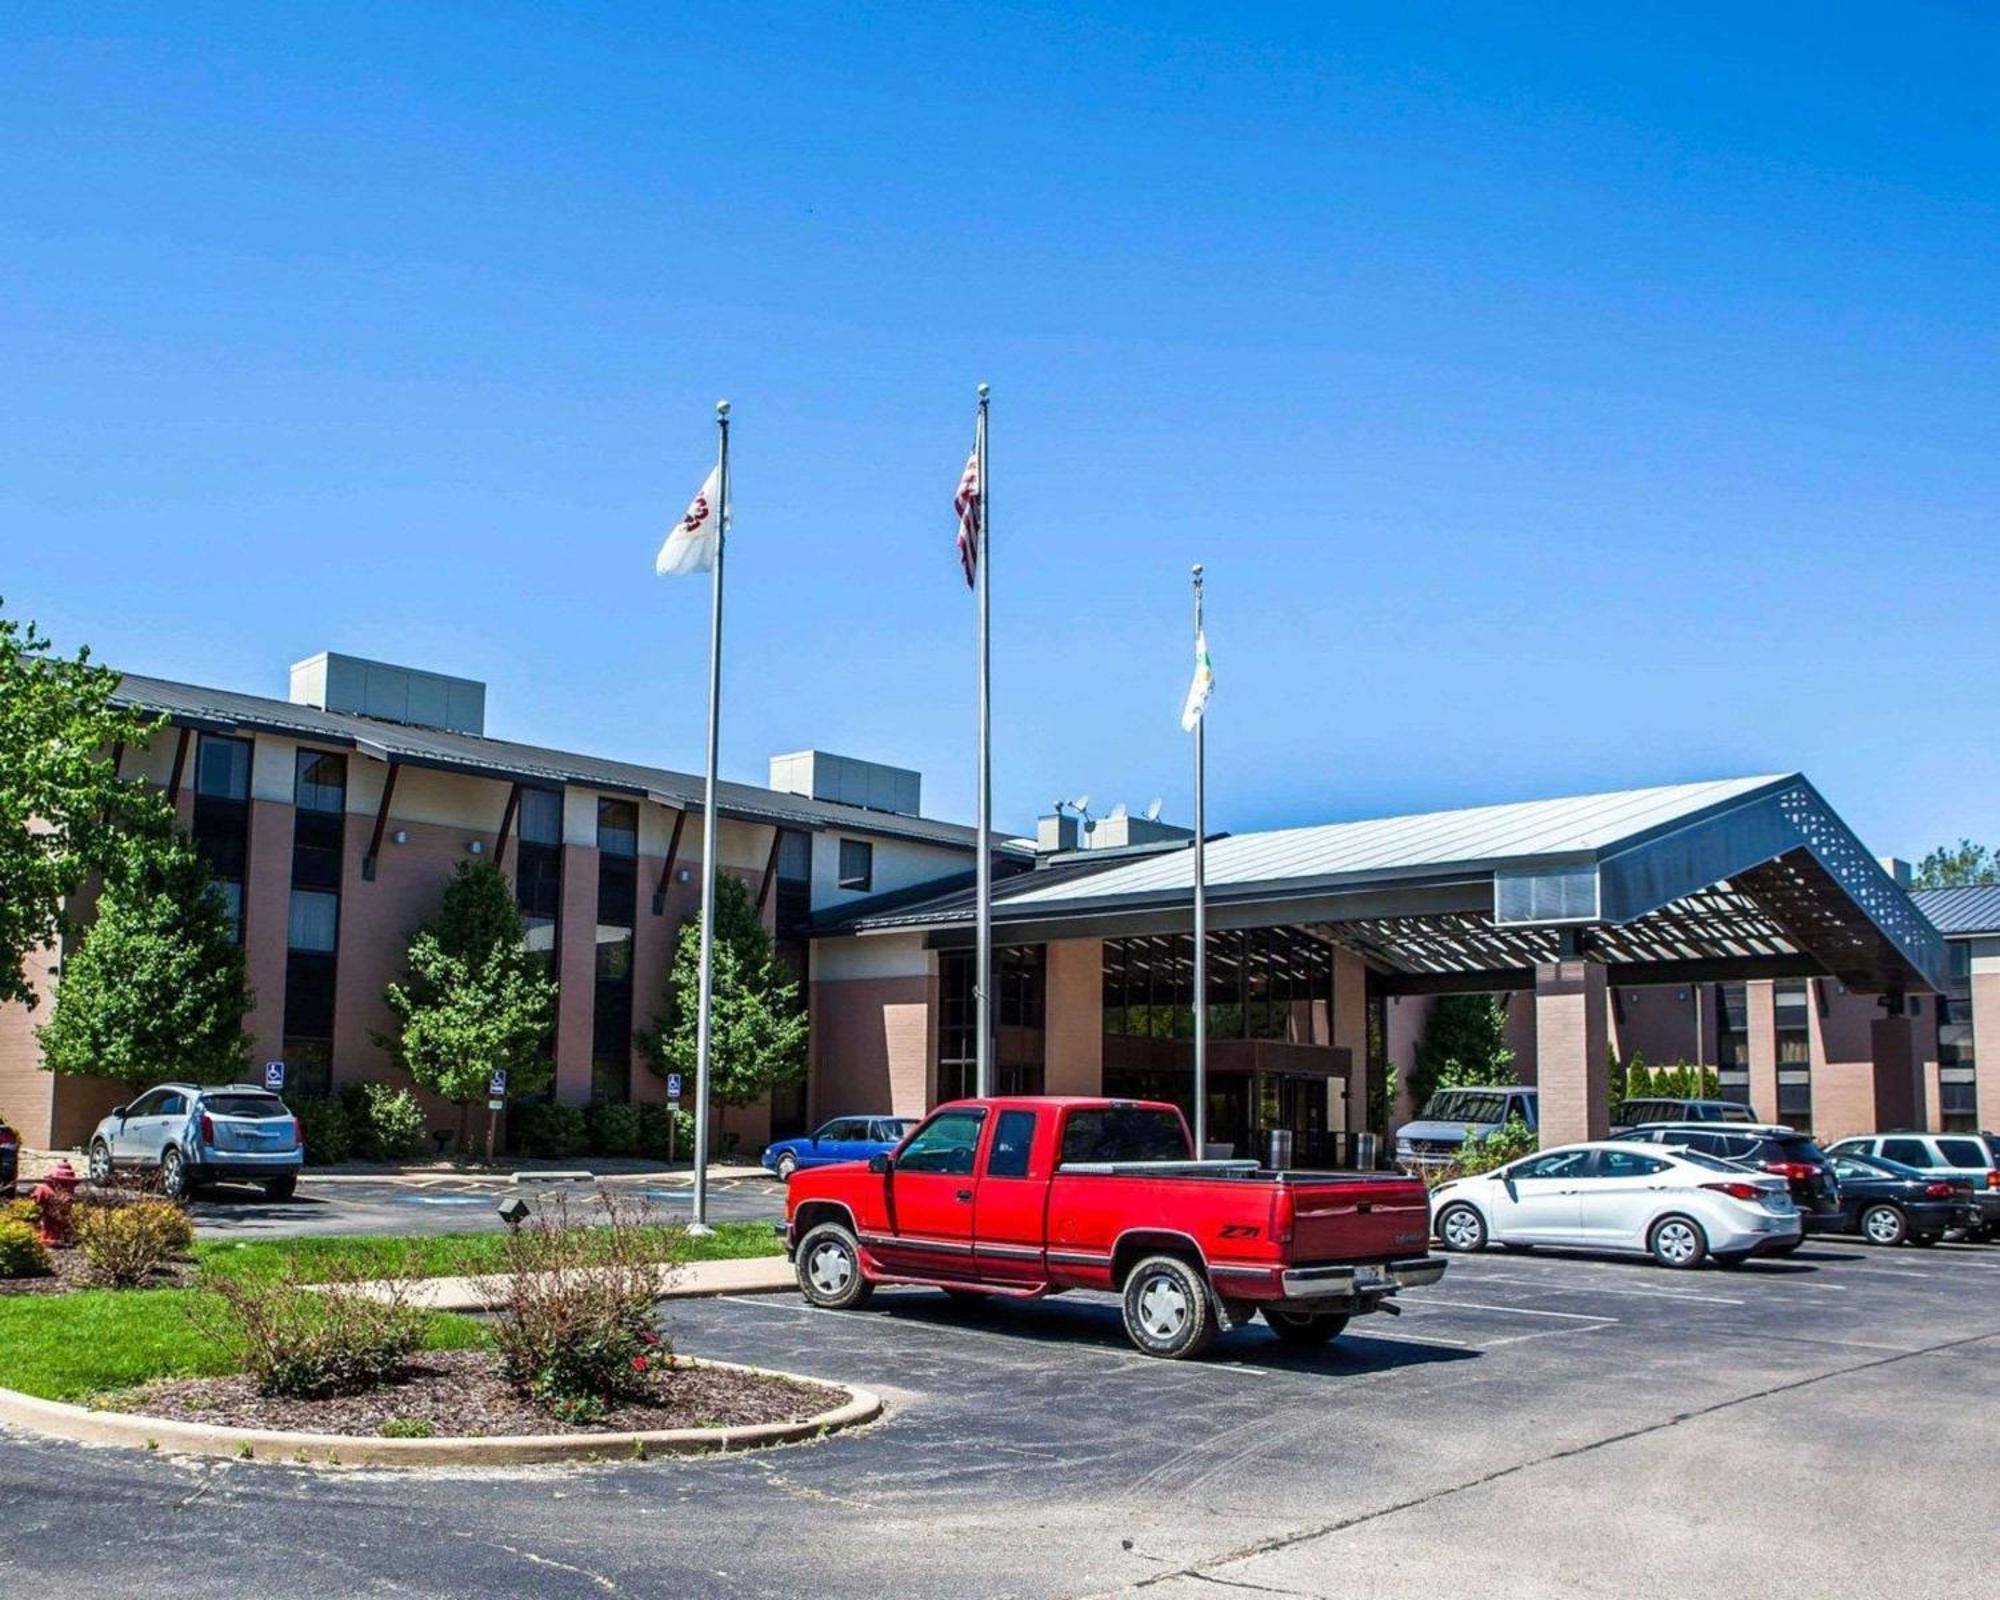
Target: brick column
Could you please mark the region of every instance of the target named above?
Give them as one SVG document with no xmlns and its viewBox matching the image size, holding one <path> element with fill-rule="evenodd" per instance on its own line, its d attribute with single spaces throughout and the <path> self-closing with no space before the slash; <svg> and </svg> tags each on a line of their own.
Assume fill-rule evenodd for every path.
<svg viewBox="0 0 2000 1600">
<path fill-rule="evenodd" d="M 595 942 L 598 866 L 598 850 L 590 846 L 565 845 L 563 852 L 561 916 L 559 926 L 557 971 L 559 990 L 557 1005 L 555 1093 L 559 1103 L 587 1105 L 591 1095 L 595 986 Z"/>
<path fill-rule="evenodd" d="M 1758 1117 L 1771 1124 L 1779 1121 L 1778 1073 L 1775 1016 L 1775 984 L 1768 979 L 1745 983 L 1748 1066 L 1750 1104 Z"/>
<path fill-rule="evenodd" d="M 1871 1023 L 1872 1080 L 1875 1129 L 1921 1128 L 1923 1121 L 1922 1053 L 1918 1036 L 1917 1019 L 1906 1014 L 1881 1016 Z"/>
<path fill-rule="evenodd" d="M 1045 1093 L 1064 1095 L 1095 1095 L 1103 1093 L 1103 943 L 1102 939 L 1054 939 L 1046 945 L 1045 1031 L 1044 1035 Z"/>
<path fill-rule="evenodd" d="M 1609 1130 L 1607 1077 L 1608 1015 L 1605 968 L 1601 963 L 1572 959 L 1537 966 L 1535 1008 L 1541 1143 L 1545 1147 L 1587 1139 L 1603 1139 Z"/>
<path fill-rule="evenodd" d="M 1370 1085 L 1367 1040 L 1367 966 L 1359 955 L 1338 946 L 1334 952 L 1331 999 L 1331 1045 L 1348 1050 L 1350 1065 L 1343 1106 L 1340 1083 L 1333 1084 L 1328 1128 L 1388 1134 L 1387 1128 L 1369 1130 L 1368 1115 Z"/>
<path fill-rule="evenodd" d="M 1976 1101 L 1980 1127 L 2000 1130 L 2000 940 L 1982 940 L 1974 943 L 1970 980 Z"/>
<path fill-rule="evenodd" d="M 293 844 L 293 808 L 277 801 L 257 799 L 250 802 L 247 867 L 243 893 L 243 938 L 252 1002 L 244 1024 L 251 1038 L 255 1065 L 283 1057 L 284 1020 Z"/>
</svg>

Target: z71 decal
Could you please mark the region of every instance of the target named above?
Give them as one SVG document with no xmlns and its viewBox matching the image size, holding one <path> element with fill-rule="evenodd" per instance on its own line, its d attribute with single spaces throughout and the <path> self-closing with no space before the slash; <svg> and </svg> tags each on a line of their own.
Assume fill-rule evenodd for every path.
<svg viewBox="0 0 2000 1600">
<path fill-rule="evenodd" d="M 1236 1224 L 1222 1226 L 1219 1237 L 1226 1239 L 1241 1239 L 1258 1237 L 1261 1230 L 1255 1226 Z"/>
</svg>

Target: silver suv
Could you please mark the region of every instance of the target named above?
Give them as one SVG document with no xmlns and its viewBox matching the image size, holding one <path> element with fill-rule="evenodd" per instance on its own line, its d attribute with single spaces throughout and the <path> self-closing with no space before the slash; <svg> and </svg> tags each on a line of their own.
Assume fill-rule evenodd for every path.
<svg viewBox="0 0 2000 1600">
<path fill-rule="evenodd" d="M 162 1191 L 176 1200 L 187 1197 L 207 1183 L 232 1180 L 259 1183 L 272 1200 L 292 1196 L 305 1155 L 298 1121 L 275 1093 L 248 1085 L 210 1086 L 176 1083 L 155 1087 L 102 1119 L 89 1144 L 89 1170 L 93 1182 L 107 1182 L 115 1169 L 145 1169 L 157 1174 Z"/>
</svg>

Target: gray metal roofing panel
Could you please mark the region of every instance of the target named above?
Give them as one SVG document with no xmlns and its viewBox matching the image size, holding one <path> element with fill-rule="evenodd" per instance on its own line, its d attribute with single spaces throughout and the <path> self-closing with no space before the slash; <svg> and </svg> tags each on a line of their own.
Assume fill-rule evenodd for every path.
<svg viewBox="0 0 2000 1600">
<path fill-rule="evenodd" d="M 1591 855 L 1785 780 L 1780 774 L 1236 835 L 1210 842 L 1205 852 L 1207 881 L 1214 889 L 1289 879 L 1317 880 L 1342 876 L 1517 862 L 1527 858 Z M 1052 904 L 1070 900 L 1192 890 L 1192 851 L 1181 851 L 1121 866 L 1087 879 L 1052 883 L 1014 897 L 1015 903 Z"/>
<path fill-rule="evenodd" d="M 509 778 L 600 786 L 651 795 L 680 808 L 702 803 L 704 780 L 696 775 L 450 731 L 404 725 L 252 695 L 126 674 L 115 697 L 121 702 L 197 721 L 242 725 L 363 748 L 369 754 Z M 827 827 L 968 849 L 974 846 L 976 830 L 963 825 L 864 809 L 726 781 L 718 783 L 718 805 L 731 817 L 809 827 Z"/>
<path fill-rule="evenodd" d="M 1940 932 L 1948 937 L 2000 932 L 2000 884 L 1914 891 L 1911 899 Z"/>
</svg>

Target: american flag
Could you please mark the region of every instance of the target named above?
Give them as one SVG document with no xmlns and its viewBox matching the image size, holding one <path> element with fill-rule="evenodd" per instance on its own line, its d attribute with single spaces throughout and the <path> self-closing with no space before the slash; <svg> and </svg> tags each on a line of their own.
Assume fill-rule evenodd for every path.
<svg viewBox="0 0 2000 1600">
<path fill-rule="evenodd" d="M 956 492 L 954 503 L 958 516 L 957 546 L 968 587 L 975 586 L 979 555 L 980 517 L 979 450 L 977 443 L 969 456 Z"/>
</svg>

